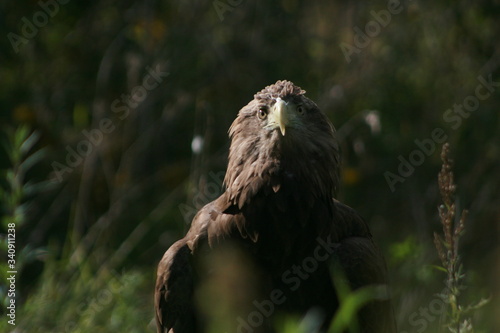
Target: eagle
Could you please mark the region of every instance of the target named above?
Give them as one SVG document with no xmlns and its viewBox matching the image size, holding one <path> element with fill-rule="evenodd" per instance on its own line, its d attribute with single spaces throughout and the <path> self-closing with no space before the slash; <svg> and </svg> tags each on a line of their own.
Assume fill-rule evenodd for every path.
<svg viewBox="0 0 500 333">
<path fill-rule="evenodd" d="M 280 80 L 255 94 L 254 99 L 241 109 L 229 129 L 230 145 L 227 170 L 224 179 L 224 191 L 218 198 L 204 206 L 195 216 L 185 237 L 175 242 L 165 253 L 158 266 L 154 298 L 157 333 L 193 333 L 213 331 L 209 329 L 210 316 L 220 307 L 232 310 L 235 315 L 227 320 L 235 322 L 226 326 L 237 332 L 275 332 L 274 319 L 281 315 L 300 316 L 315 313 L 319 323 L 318 331 L 327 331 L 330 323 L 341 303 L 334 279 L 341 280 L 351 291 L 370 286 L 387 286 L 387 276 L 384 258 L 373 240 L 367 223 L 351 208 L 335 199 L 339 184 L 340 159 L 339 146 L 333 125 L 313 101 L 305 96 L 305 91 L 290 81 Z M 358 313 L 357 324 L 360 332 L 381 333 L 395 332 L 394 317 L 388 297 L 382 297 L 364 306 Z M 225 276 L 222 284 L 215 288 L 219 293 L 207 300 L 200 292 L 212 276 Z M 233 304 L 221 304 L 232 297 Z"/>
</svg>

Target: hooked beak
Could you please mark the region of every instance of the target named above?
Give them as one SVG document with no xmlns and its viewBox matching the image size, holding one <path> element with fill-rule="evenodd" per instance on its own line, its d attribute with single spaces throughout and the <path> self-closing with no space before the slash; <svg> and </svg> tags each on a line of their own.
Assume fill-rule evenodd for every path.
<svg viewBox="0 0 500 333">
<path fill-rule="evenodd" d="M 280 98 L 277 98 L 275 103 L 272 109 L 271 116 L 271 121 L 279 128 L 282 135 L 285 136 L 286 128 L 286 127 L 289 123 L 289 106 L 285 101 Z"/>
</svg>

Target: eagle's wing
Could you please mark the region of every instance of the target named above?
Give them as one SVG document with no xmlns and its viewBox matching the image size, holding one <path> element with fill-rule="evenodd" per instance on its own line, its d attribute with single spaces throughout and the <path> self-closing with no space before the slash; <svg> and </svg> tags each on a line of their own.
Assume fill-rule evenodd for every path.
<svg viewBox="0 0 500 333">
<path fill-rule="evenodd" d="M 370 285 L 378 285 L 387 288 L 387 271 L 385 261 L 380 251 L 373 241 L 366 222 L 351 208 L 337 201 L 336 202 L 336 218 L 335 225 L 340 226 L 343 230 L 335 230 L 334 233 L 347 235 L 341 238 L 333 256 L 334 266 L 340 265 L 347 281 L 349 281 L 349 287 L 353 290 Z M 389 300 L 373 301 L 362 309 L 359 314 L 359 320 L 361 332 L 380 333 L 389 333 L 396 332 L 394 313 Z"/>
<path fill-rule="evenodd" d="M 172 245 L 164 255 L 158 266 L 155 293 L 155 310 L 157 329 L 157 333 L 183 333 L 194 332 L 196 323 L 194 314 L 193 293 L 193 272 L 191 264 L 191 252 L 186 243 L 185 239 L 181 239 Z"/>
<path fill-rule="evenodd" d="M 155 292 L 155 309 L 157 329 L 157 333 L 187 333 L 195 332 L 197 327 L 194 299 L 194 277 L 193 256 L 197 251 L 201 244 L 209 244 L 227 236 L 238 225 L 239 215 L 223 214 L 223 210 L 230 206 L 226 198 L 223 194 L 220 198 L 204 206 L 194 217 L 189 230 L 184 238 L 174 243 L 166 252 L 158 265 Z"/>
</svg>

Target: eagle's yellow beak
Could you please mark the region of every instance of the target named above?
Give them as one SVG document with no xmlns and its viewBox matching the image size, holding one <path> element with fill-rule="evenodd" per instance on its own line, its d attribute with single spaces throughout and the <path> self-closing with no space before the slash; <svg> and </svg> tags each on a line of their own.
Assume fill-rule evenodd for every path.
<svg viewBox="0 0 500 333">
<path fill-rule="evenodd" d="M 285 101 L 280 98 L 277 98 L 272 111 L 270 115 L 271 117 L 271 123 L 272 123 L 276 124 L 279 128 L 282 135 L 285 136 L 286 127 L 289 123 L 289 106 Z"/>
</svg>

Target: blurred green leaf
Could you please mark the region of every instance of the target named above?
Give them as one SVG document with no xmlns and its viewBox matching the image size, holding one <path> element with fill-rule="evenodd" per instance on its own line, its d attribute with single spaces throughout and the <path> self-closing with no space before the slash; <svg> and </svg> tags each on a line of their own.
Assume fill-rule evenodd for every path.
<svg viewBox="0 0 500 333">
<path fill-rule="evenodd" d="M 22 156 L 26 155 L 40 139 L 40 134 L 38 131 L 34 131 L 33 133 L 23 140 L 19 150 Z"/>
<path fill-rule="evenodd" d="M 27 157 L 20 165 L 19 167 L 22 172 L 25 173 L 37 163 L 41 161 L 46 155 L 45 153 L 45 149 L 40 149 Z"/>
<path fill-rule="evenodd" d="M 436 265 L 431 265 L 431 267 L 441 272 L 447 273 L 447 271 L 444 267 Z"/>
<path fill-rule="evenodd" d="M 370 286 L 367 287 L 361 288 L 348 294 L 341 302 L 340 306 L 330 326 L 329 331 L 331 333 L 342 332 L 350 328 L 351 332 L 356 332 L 360 330 L 357 322 L 357 315 L 361 308 L 371 301 L 381 298 L 382 293 L 381 289 L 386 287 Z"/>
<path fill-rule="evenodd" d="M 27 126 L 20 126 L 14 131 L 13 136 L 12 145 L 15 150 L 21 154 L 25 153 L 22 148 L 27 139 L 29 134 L 29 130 Z"/>
</svg>

